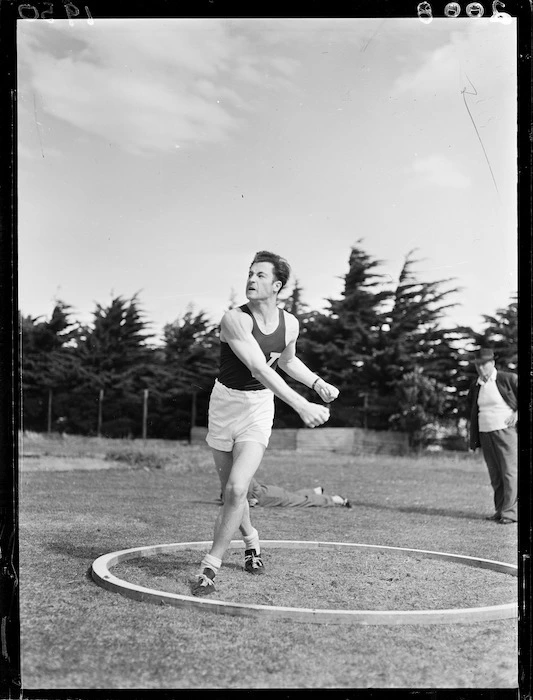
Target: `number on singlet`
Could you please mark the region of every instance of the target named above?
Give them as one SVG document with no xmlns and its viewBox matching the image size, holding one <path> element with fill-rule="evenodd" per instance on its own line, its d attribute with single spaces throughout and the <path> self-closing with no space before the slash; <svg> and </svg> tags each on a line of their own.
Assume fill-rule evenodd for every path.
<svg viewBox="0 0 533 700">
<path fill-rule="evenodd" d="M 272 366 L 272 365 L 281 355 L 281 353 L 273 352 L 270 353 L 270 358 L 267 363 L 268 366 Z"/>
</svg>

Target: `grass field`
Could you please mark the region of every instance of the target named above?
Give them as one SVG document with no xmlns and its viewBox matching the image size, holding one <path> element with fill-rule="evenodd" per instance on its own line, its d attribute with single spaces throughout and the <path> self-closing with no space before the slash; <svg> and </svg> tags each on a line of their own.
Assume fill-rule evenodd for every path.
<svg viewBox="0 0 533 700">
<path fill-rule="evenodd" d="M 438 625 L 366 626 L 322 624 L 235 617 L 138 602 L 99 588 L 86 574 L 93 560 L 104 553 L 138 546 L 211 539 L 219 489 L 208 449 L 164 441 L 127 441 L 29 435 L 24 439 L 20 481 L 20 566 L 22 677 L 25 689 L 398 688 L 513 688 L 517 686 L 517 620 Z M 480 456 L 443 454 L 410 458 L 271 451 L 257 474 L 261 480 L 291 488 L 321 485 L 329 492 L 349 496 L 354 508 L 253 509 L 253 520 L 263 539 L 351 542 L 441 551 L 517 563 L 516 526 L 502 526 L 483 520 L 491 511 L 491 488 Z M 258 579 L 242 573 L 242 553 L 231 551 L 217 579 L 219 599 L 264 604 L 347 609 L 417 609 L 491 605 L 516 601 L 516 579 L 502 574 L 414 557 L 365 553 L 347 556 L 334 552 L 264 550 L 267 574 Z M 186 580 L 198 564 L 198 551 L 130 561 L 112 570 L 119 577 L 163 590 L 187 594 Z"/>
</svg>

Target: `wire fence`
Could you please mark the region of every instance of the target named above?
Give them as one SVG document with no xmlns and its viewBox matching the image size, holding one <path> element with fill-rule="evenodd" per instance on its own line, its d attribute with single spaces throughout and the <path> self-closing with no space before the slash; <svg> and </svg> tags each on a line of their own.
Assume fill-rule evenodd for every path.
<svg viewBox="0 0 533 700">
<path fill-rule="evenodd" d="M 53 432 L 112 437 L 130 437 L 180 439 L 188 438 L 192 427 L 207 424 L 207 412 L 209 395 L 205 392 L 177 393 L 167 396 L 162 396 L 145 388 L 135 395 L 125 395 L 119 390 L 97 390 L 90 392 L 67 392 L 57 389 L 40 390 L 24 390 L 22 397 L 22 429 L 38 432 Z"/>
</svg>

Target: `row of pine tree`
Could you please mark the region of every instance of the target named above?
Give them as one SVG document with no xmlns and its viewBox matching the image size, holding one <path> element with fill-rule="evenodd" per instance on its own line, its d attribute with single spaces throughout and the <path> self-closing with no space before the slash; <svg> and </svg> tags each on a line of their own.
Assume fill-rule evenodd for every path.
<svg viewBox="0 0 533 700">
<path fill-rule="evenodd" d="M 387 284 L 379 266 L 383 264 L 366 253 L 359 241 L 351 250 L 341 298 L 327 299 L 324 311 L 308 309 L 298 280 L 279 303 L 298 317 L 300 324 L 298 355 L 313 370 L 341 389 L 328 425 L 332 427 L 353 426 L 379 430 L 400 430 L 408 433 L 414 446 L 430 441 L 445 428 L 452 437 L 460 433 L 461 417 L 465 415 L 464 397 L 475 373 L 468 359 L 468 351 L 481 345 L 494 347 L 500 369 L 517 370 L 517 298 L 491 316 L 485 315 L 481 333 L 469 327 L 444 325 L 459 291 L 452 278 L 429 282 L 418 279 L 414 251 L 407 254 L 397 284 Z M 201 310 L 192 309 L 163 328 L 162 343 L 154 343 L 137 296 L 127 300 L 118 296 L 107 306 L 97 305 L 91 324 L 82 325 L 72 318 L 72 310 L 64 301 L 57 301 L 49 320 L 22 317 L 23 428 L 40 432 L 49 429 L 85 435 L 99 434 L 111 437 L 140 436 L 145 430 L 150 438 L 183 439 L 189 436 L 191 424 L 206 425 L 208 397 L 218 370 L 218 326 Z M 299 417 L 281 401 L 277 403 L 275 427 L 300 427 Z M 299 391 L 311 399 L 311 392 L 285 377 Z"/>
</svg>

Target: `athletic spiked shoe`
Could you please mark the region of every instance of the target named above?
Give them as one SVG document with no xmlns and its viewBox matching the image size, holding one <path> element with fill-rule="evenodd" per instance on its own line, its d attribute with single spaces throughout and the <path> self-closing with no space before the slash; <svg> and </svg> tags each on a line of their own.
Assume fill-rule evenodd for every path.
<svg viewBox="0 0 533 700">
<path fill-rule="evenodd" d="M 200 597 L 209 595 L 216 591 L 214 583 L 215 572 L 210 568 L 206 566 L 201 574 L 197 575 L 190 583 L 191 591 L 192 595 Z"/>
<path fill-rule="evenodd" d="M 260 555 L 257 554 L 255 549 L 246 549 L 245 552 L 245 571 L 252 574 L 257 575 L 264 574 L 264 565 Z"/>
</svg>

